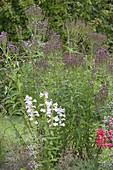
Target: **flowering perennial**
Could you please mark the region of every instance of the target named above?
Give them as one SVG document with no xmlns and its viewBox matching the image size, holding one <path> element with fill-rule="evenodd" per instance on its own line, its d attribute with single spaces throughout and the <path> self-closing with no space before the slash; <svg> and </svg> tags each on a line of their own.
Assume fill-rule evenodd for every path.
<svg viewBox="0 0 113 170">
<path fill-rule="evenodd" d="M 27 95 L 26 96 L 24 100 L 25 102 L 26 108 L 29 118 L 30 121 L 35 120 L 35 124 L 39 124 L 38 123 L 39 118 L 43 118 L 42 117 L 46 119 L 47 125 L 48 123 L 49 127 L 58 126 L 65 126 L 65 109 L 60 106 L 59 108 L 57 103 L 53 103 L 53 101 L 52 100 L 48 100 L 48 92 L 43 92 L 45 93 L 40 93 L 40 100 L 43 100 L 44 102 L 45 103 L 39 104 L 38 112 L 36 109 L 36 106 L 32 104 L 37 102 L 37 101 L 35 98 L 33 101 L 32 97 L 31 97 Z"/>
<path fill-rule="evenodd" d="M 37 110 L 35 110 L 36 108 L 37 107 L 32 104 L 37 102 L 35 98 L 33 101 L 32 97 L 31 97 L 27 95 L 26 95 L 25 99 L 24 99 L 26 107 L 27 112 L 29 117 L 29 120 L 32 121 L 33 120 L 35 116 L 39 117 L 39 114 Z M 38 124 L 37 120 L 36 122 L 35 120 L 35 124 Z"/>
<path fill-rule="evenodd" d="M 113 118 L 109 117 L 105 117 L 103 121 L 104 123 L 104 127 L 103 125 L 101 129 L 100 127 L 97 131 L 97 137 L 96 142 L 98 146 L 103 147 L 101 146 L 108 147 L 113 147 Z"/>
</svg>

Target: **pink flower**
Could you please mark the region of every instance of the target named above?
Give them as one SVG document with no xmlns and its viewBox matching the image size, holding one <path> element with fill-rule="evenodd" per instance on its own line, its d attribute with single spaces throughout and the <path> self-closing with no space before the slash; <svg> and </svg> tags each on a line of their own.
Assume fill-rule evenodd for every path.
<svg viewBox="0 0 113 170">
<path fill-rule="evenodd" d="M 113 143 L 104 143 L 104 146 L 107 147 L 113 147 Z"/>
<path fill-rule="evenodd" d="M 98 138 L 97 137 L 96 142 L 98 146 L 102 146 L 102 140 Z"/>
<path fill-rule="evenodd" d="M 100 128 L 99 128 L 96 133 L 97 133 L 97 137 L 99 135 L 104 136 L 104 135 L 106 131 Z"/>
</svg>

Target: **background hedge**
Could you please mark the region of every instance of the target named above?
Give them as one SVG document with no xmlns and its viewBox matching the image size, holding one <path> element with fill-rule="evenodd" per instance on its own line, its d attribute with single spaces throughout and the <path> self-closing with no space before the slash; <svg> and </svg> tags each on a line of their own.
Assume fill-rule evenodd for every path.
<svg viewBox="0 0 113 170">
<path fill-rule="evenodd" d="M 72 19 L 76 20 L 79 19 L 83 20 L 87 23 L 90 23 L 97 32 L 102 32 L 100 33 L 106 34 L 109 39 L 109 43 L 113 44 L 112 31 L 113 33 L 113 5 L 112 0 L 75 0 L 33 0 L 1 0 L 0 3 L 0 31 L 5 31 L 9 33 L 9 37 L 13 40 L 17 40 L 16 28 L 17 29 L 20 25 L 22 28 L 24 37 L 28 36 L 27 35 L 27 26 L 26 28 L 27 23 L 27 19 L 24 10 L 29 5 L 34 3 L 40 5 L 40 6 L 48 19 L 50 28 L 55 30 L 56 32 L 60 32 L 62 35 L 62 29 L 61 29 L 63 25 L 67 19 Z"/>
</svg>

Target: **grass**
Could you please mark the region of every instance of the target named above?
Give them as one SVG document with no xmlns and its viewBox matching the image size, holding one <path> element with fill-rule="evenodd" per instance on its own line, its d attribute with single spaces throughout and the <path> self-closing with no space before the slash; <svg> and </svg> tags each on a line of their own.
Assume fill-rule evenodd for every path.
<svg viewBox="0 0 113 170">
<path fill-rule="evenodd" d="M 0 115 L 0 170 L 13 170 L 11 169 L 19 170 L 23 167 L 27 168 L 28 170 L 31 169 L 27 167 L 30 157 L 28 156 L 28 152 L 26 149 L 26 145 L 23 145 L 22 141 L 21 140 L 21 135 L 23 139 L 27 141 L 27 137 L 29 137 L 29 135 L 27 131 L 25 129 L 24 120 L 22 116 L 12 115 L 14 116 L 8 116 Z"/>
<path fill-rule="evenodd" d="M 0 134 L 5 136 L 8 140 L 11 139 L 9 140 L 14 140 L 17 136 L 18 135 L 16 129 L 17 129 L 20 134 L 24 133 L 22 132 L 24 127 L 24 122 L 23 117 L 19 116 L 4 116 L 0 115 Z"/>
</svg>

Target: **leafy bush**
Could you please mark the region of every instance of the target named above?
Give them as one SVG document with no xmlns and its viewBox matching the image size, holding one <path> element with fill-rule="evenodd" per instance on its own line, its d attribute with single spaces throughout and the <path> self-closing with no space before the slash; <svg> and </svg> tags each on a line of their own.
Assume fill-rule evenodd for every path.
<svg viewBox="0 0 113 170">
<path fill-rule="evenodd" d="M 111 2 L 112 1 L 100 0 L 98 2 L 95 0 L 90 0 L 76 1 L 72 0 L 70 1 L 67 0 L 63 1 L 59 0 L 51 2 L 50 0 L 29 0 L 24 1 L 22 0 L 14 1 L 16 0 L 10 1 L 4 1 L 2 0 L 0 3 L 1 8 L 0 9 L 1 10 L 0 17 L 1 20 L 0 31 L 5 31 L 9 33 L 9 38 L 14 41 L 15 39 L 15 42 L 18 38 L 16 30 L 21 28 L 23 36 L 23 38 L 27 38 L 32 35 L 28 32 L 27 26 L 28 22 L 27 18 L 25 14 L 25 8 L 30 5 L 34 3 L 35 4 L 39 4 L 42 9 L 43 13 L 45 13 L 49 21 L 49 27 L 55 31 L 56 32 L 61 34 L 63 40 L 68 37 L 64 33 L 62 28 L 64 24 L 65 24 L 67 19 L 71 20 L 75 19 L 76 22 L 79 18 L 79 20 L 83 20 L 86 24 L 90 23 L 95 31 L 100 32 L 106 35 L 109 39 L 109 43 L 112 47 L 113 42 L 112 37 L 112 27 L 113 27 L 112 23 L 113 6 Z"/>
<path fill-rule="evenodd" d="M 63 1 L 59 0 L 56 2 L 52 2 L 51 4 L 51 1 L 45 0 L 45 1 L 40 3 L 41 8 L 42 8 L 48 17 L 49 19 L 50 27 L 56 31 L 62 33 L 62 27 L 66 21 L 66 19 L 74 19 L 77 21 L 78 19 L 83 20 L 87 23 L 90 23 L 97 32 L 100 32 L 106 35 L 110 39 L 109 43 L 111 44 L 113 43 L 112 40 L 111 36 L 112 34 L 112 27 L 113 27 L 112 23 L 113 6 L 111 2 L 111 1 L 102 0 L 96 1 L 89 0 L 77 1 L 72 0 L 70 1 L 67 0 Z M 39 1 L 35 0 L 36 3 L 39 3 L 37 2 Z"/>
<path fill-rule="evenodd" d="M 65 170 L 63 169 L 68 170 L 97 170 L 98 168 L 98 162 L 97 164 L 96 160 L 83 160 L 75 156 L 71 153 L 70 154 L 68 150 L 67 154 L 66 152 L 65 155 L 62 157 L 61 158 L 59 161 L 60 162 L 56 165 L 55 170 Z"/>
</svg>

